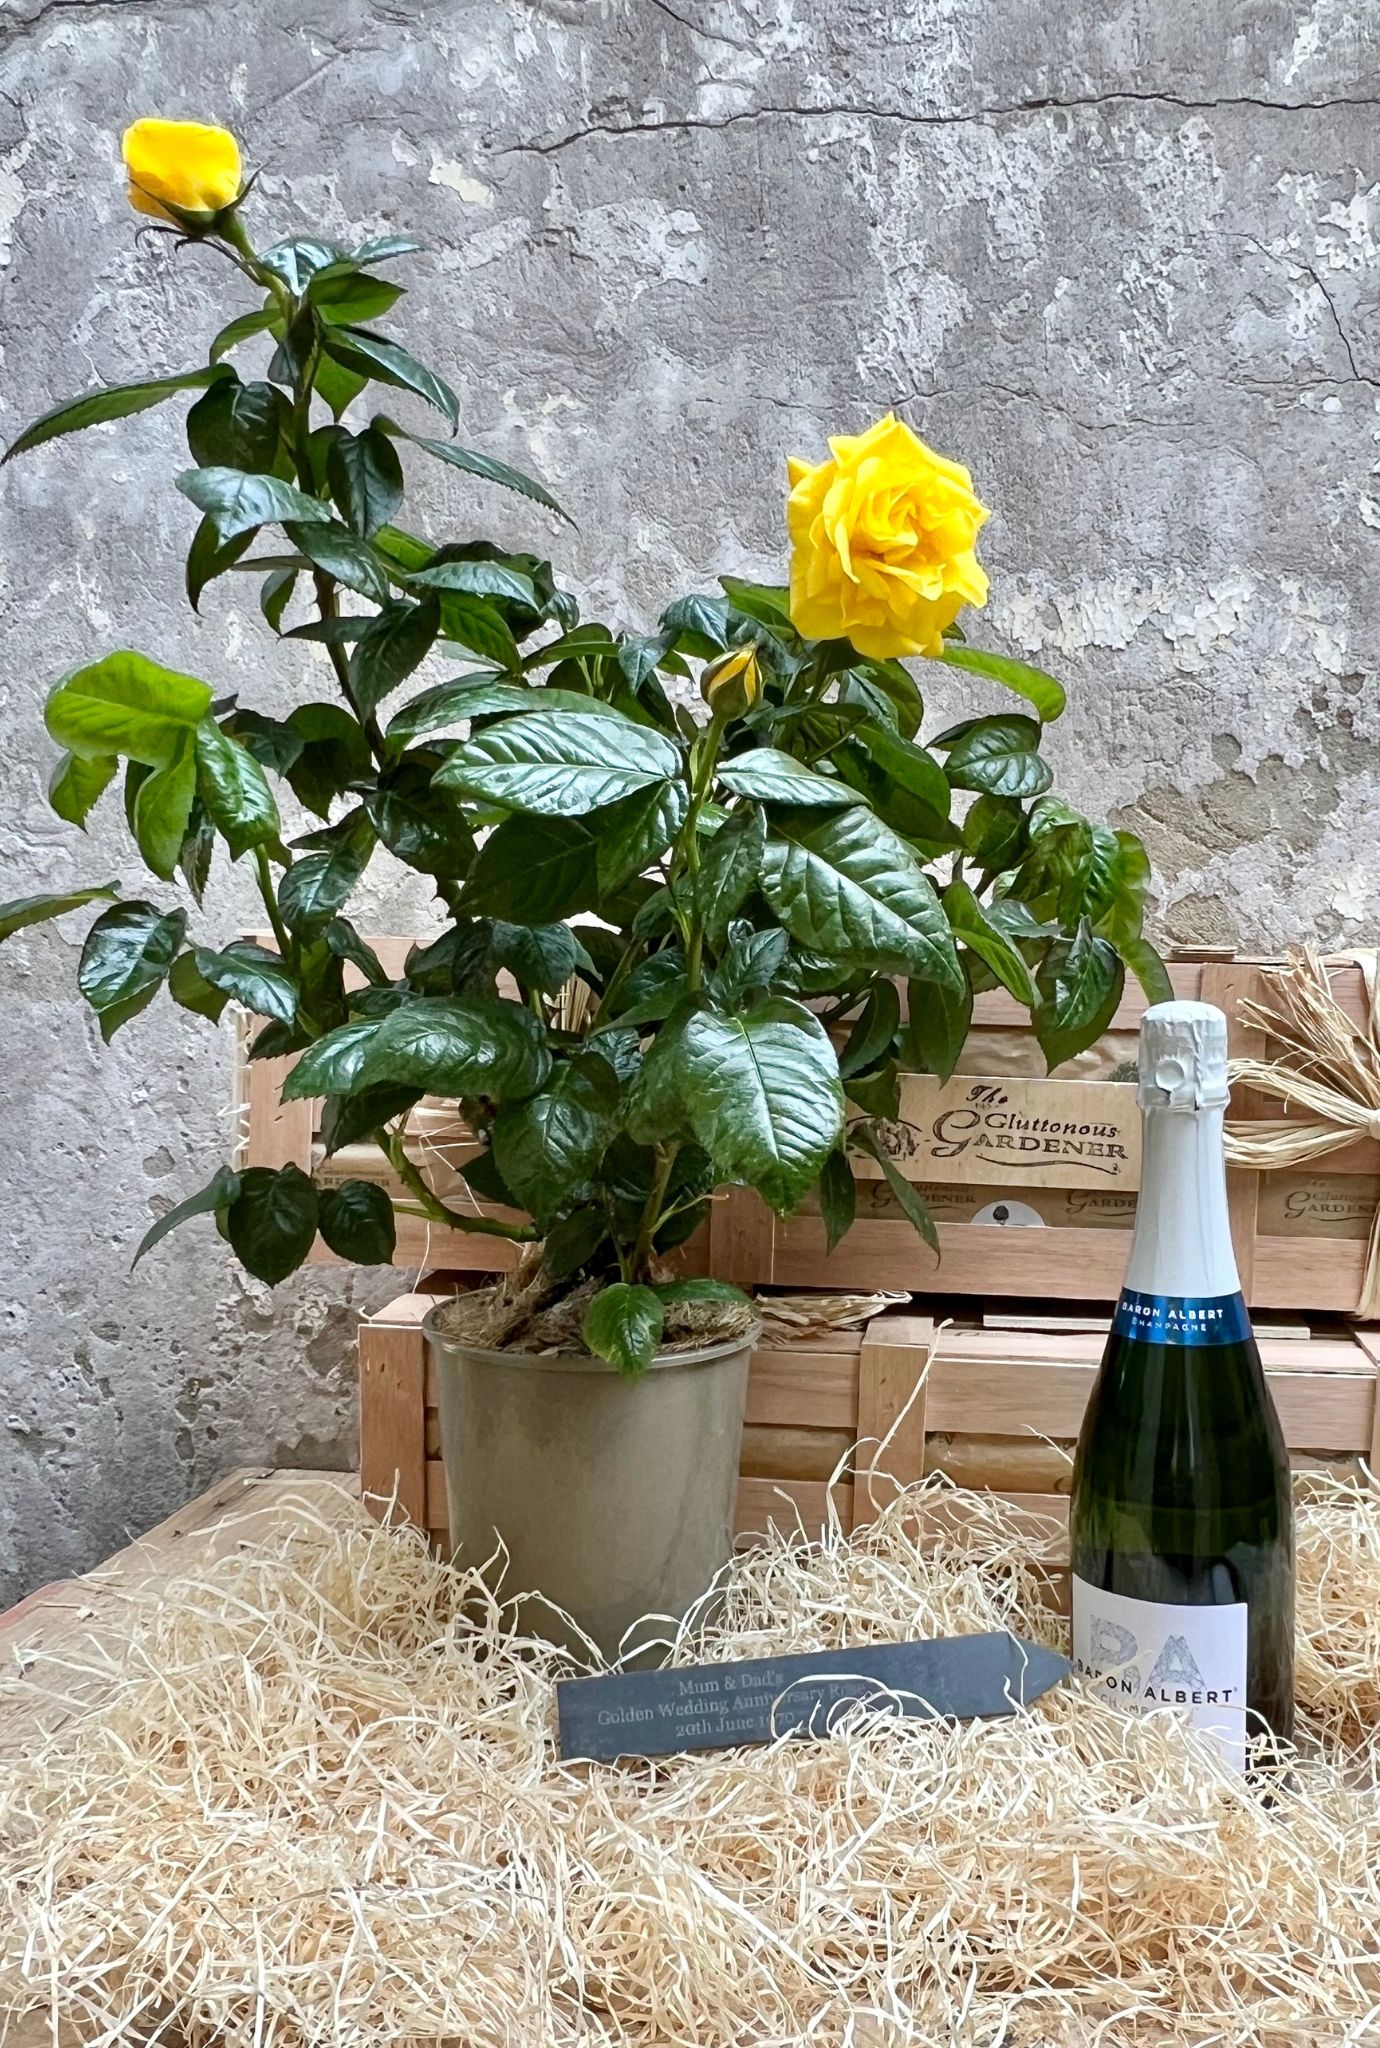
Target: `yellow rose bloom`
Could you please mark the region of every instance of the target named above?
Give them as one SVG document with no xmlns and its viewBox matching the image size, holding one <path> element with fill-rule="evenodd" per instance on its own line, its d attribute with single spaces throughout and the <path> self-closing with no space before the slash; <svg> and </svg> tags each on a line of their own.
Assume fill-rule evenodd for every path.
<svg viewBox="0 0 1380 2048">
<path fill-rule="evenodd" d="M 238 199 L 242 184 L 241 158 L 237 140 L 228 130 L 200 124 L 144 118 L 127 127 L 122 138 L 122 155 L 129 177 L 128 197 L 132 206 L 142 214 L 180 224 L 178 214 L 215 215 Z"/>
<path fill-rule="evenodd" d="M 808 639 L 848 638 L 861 654 L 878 659 L 943 653 L 943 632 L 965 604 L 983 605 L 989 583 L 973 552 L 978 532 L 989 513 L 975 496 L 969 471 L 930 449 L 890 413 L 862 435 L 831 438 L 831 459 L 814 466 L 793 458 L 789 464 L 788 526 L 791 540 L 790 615 L 796 629 Z"/>
</svg>

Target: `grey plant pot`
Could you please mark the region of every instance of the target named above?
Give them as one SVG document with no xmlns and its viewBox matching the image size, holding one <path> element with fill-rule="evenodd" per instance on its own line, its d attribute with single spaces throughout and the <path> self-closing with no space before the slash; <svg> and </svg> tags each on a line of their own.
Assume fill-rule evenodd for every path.
<svg viewBox="0 0 1380 2048">
<path fill-rule="evenodd" d="M 587 1654 L 586 1646 L 559 1621 L 562 1609 L 608 1658 L 648 1661 L 645 1643 L 671 1632 L 667 1624 L 626 1633 L 646 1615 L 681 1618 L 698 1602 L 731 1552 L 748 1367 L 757 1332 L 695 1352 L 660 1355 L 639 1381 L 629 1381 L 602 1360 L 576 1354 L 547 1357 L 474 1348 L 442 1334 L 433 1309 L 423 1325 L 435 1367 L 453 1552 L 459 1566 L 485 1566 L 505 1597 L 522 1596 L 520 1627 Z M 490 1564 L 501 1543 L 507 1560 Z"/>
</svg>

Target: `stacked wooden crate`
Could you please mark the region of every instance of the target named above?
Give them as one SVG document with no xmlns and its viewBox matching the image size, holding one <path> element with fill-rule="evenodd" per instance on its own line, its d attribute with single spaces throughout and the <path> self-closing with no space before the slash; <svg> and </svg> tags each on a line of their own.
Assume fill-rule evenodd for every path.
<svg viewBox="0 0 1380 2048">
<path fill-rule="evenodd" d="M 728 1190 L 713 1202 L 707 1222 L 678 1256 L 682 1267 L 754 1286 L 1111 1302 L 1120 1288 L 1140 1169 L 1139 1120 L 1132 1070 L 1144 995 L 1130 987 L 1104 1038 L 1052 1078 L 1046 1076 L 1024 1011 L 1000 990 L 979 995 L 959 1072 L 946 1083 L 922 1074 L 902 1077 L 900 1117 L 883 1131 L 903 1176 L 918 1184 L 939 1228 L 938 1261 L 902 1215 L 878 1165 L 860 1156 L 858 1220 L 831 1254 L 818 1212 L 777 1218 L 747 1189 Z M 1367 1138 L 1329 1157 L 1323 1168 L 1229 1175 L 1233 1231 L 1244 1290 L 1253 1308 L 1349 1313 L 1359 1301 L 1370 1223 L 1380 1203 L 1380 1143 Z M 285 1063 L 243 1061 L 240 1070 L 247 1161 L 272 1165 L 292 1161 L 322 1177 L 367 1176 L 406 1199 L 378 1150 L 359 1146 L 328 1159 L 320 1140 L 318 1103 L 278 1101 Z M 515 1257 L 507 1241 L 447 1230 L 400 1210 L 394 1263 L 412 1270 L 503 1271 Z M 1262 993 L 1262 962 L 1180 959 L 1170 966 L 1176 994 L 1216 1002 L 1229 1014 L 1235 1054 L 1258 1056 L 1269 1048 L 1241 1019 L 1240 1001 Z M 470 1196 L 459 1173 L 473 1142 L 452 1105 L 426 1103 L 413 1115 L 413 1153 L 437 1193 L 460 1206 L 502 1214 Z M 1338 968 L 1333 991 L 1358 1022 L 1365 1012 L 1360 970 Z M 389 972 L 399 971 L 408 941 L 374 941 Z M 1253 1116 L 1280 1112 L 1242 1097 L 1233 1114 Z"/>
<path fill-rule="evenodd" d="M 738 1535 L 749 1540 L 771 1525 L 815 1537 L 832 1524 L 848 1533 L 871 1518 L 900 1485 L 942 1472 L 962 1491 L 990 1491 L 1051 1519 L 1062 1542 L 1071 1456 L 1104 1342 L 1100 1330 L 995 1328 L 972 1316 L 937 1325 L 927 1316 L 887 1311 L 861 1329 L 763 1341 L 752 1361 L 737 1508 Z M 421 1332 L 422 1317 L 446 1289 L 433 1283 L 426 1292 L 404 1295 L 362 1327 L 360 1350 L 361 1478 L 378 1511 L 388 1500 L 445 1546 L 447 1514 L 436 1411 L 436 1384 Z M 1294 1465 L 1352 1476 L 1380 1468 L 1380 1331 L 1319 1322 L 1260 1338 L 1265 1367 Z"/>
</svg>

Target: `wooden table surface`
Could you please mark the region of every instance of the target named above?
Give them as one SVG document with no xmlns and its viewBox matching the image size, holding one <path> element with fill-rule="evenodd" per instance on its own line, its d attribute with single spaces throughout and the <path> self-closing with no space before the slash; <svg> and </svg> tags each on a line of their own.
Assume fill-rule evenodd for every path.
<svg viewBox="0 0 1380 2048">
<path fill-rule="evenodd" d="M 101 1688 L 100 1659 L 115 1657 L 119 1617 L 130 1596 L 173 1577 L 209 1554 L 219 1555 L 260 1538 L 291 1514 L 290 1502 L 304 1503 L 331 1520 L 358 1513 L 359 1480 L 351 1473 L 245 1468 L 232 1473 L 87 1575 L 42 1587 L 0 1617 L 0 1761 L 21 1755 L 38 1738 L 79 1714 Z"/>
</svg>

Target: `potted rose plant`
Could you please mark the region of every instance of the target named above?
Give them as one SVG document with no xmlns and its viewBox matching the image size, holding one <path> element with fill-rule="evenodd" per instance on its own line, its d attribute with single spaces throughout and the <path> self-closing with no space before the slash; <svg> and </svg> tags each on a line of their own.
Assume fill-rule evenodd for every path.
<svg viewBox="0 0 1380 2048">
<path fill-rule="evenodd" d="M 325 650 L 334 687 L 276 718 L 127 649 L 63 676 L 47 700 L 56 812 L 77 826 L 119 775 L 136 850 L 159 884 L 181 883 L 196 910 L 216 855 L 252 864 L 274 946 L 191 933 L 187 908 L 105 886 L 0 905 L 0 935 L 96 902 L 77 977 L 106 1038 L 159 995 L 213 1019 L 233 1000 L 260 1018 L 251 1057 L 297 1055 L 284 1094 L 322 1098 L 327 1149 L 374 1143 L 421 1214 L 528 1247 L 507 1286 L 459 1301 L 434 1319 L 453 1530 L 472 1561 L 505 1546 L 513 1589 L 537 1588 L 609 1652 L 641 1612 L 684 1613 L 727 1553 L 753 1314 L 738 1290 L 667 1265 L 722 1185 L 748 1184 L 782 1213 L 816 1196 L 835 1242 L 854 1214 L 850 1153 L 871 1152 L 919 1231 L 935 1236 L 914 1190 L 892 1169 L 877 1127 L 896 1112 L 899 1067 L 952 1071 L 978 989 L 1000 983 L 1028 1007 L 1052 1065 L 1092 1040 L 1115 1008 L 1128 964 L 1158 995 L 1164 971 L 1140 931 L 1148 868 L 1137 840 L 1090 823 L 1052 797 L 1040 734 L 1064 706 L 1061 685 L 1045 673 L 967 645 L 958 616 L 987 595 L 974 547 L 984 514 L 967 475 L 890 419 L 792 471 L 790 586 L 738 582 L 672 603 L 650 635 L 585 621 L 541 554 L 420 535 L 401 523 L 405 460 L 441 461 L 560 513 L 540 483 L 454 440 L 459 408 L 451 388 L 379 325 L 403 295 L 391 269 L 416 246 L 399 235 L 347 247 L 313 234 L 254 248 L 243 221 L 239 149 L 225 131 L 142 121 L 124 139 L 135 204 L 183 240 L 212 250 L 250 295 L 193 369 L 91 392 L 44 415 L 8 453 L 191 393 L 181 491 L 200 514 L 187 555 L 187 596 L 196 607 L 220 579 L 256 575 L 266 630 Z M 318 1233 L 345 1259 L 389 1259 L 395 1206 L 376 1182 L 318 1185 L 301 1169 L 219 1165 L 204 1187 L 154 1223 L 138 1255 L 192 1217 L 210 1215 L 248 1270 L 274 1284 L 301 1264 Z M 377 847 L 433 878 L 446 924 L 391 978 L 346 913 Z M 477 1144 L 463 1175 L 476 1207 L 442 1200 L 408 1146 L 408 1117 L 435 1096 L 458 1103 Z M 922 742 L 923 703 L 910 655 L 1017 693 L 1019 710 L 984 710 Z M 364 408 L 400 394 L 439 413 L 448 436 Z M 416 672 L 444 654 L 452 671 L 417 689 Z"/>
</svg>

